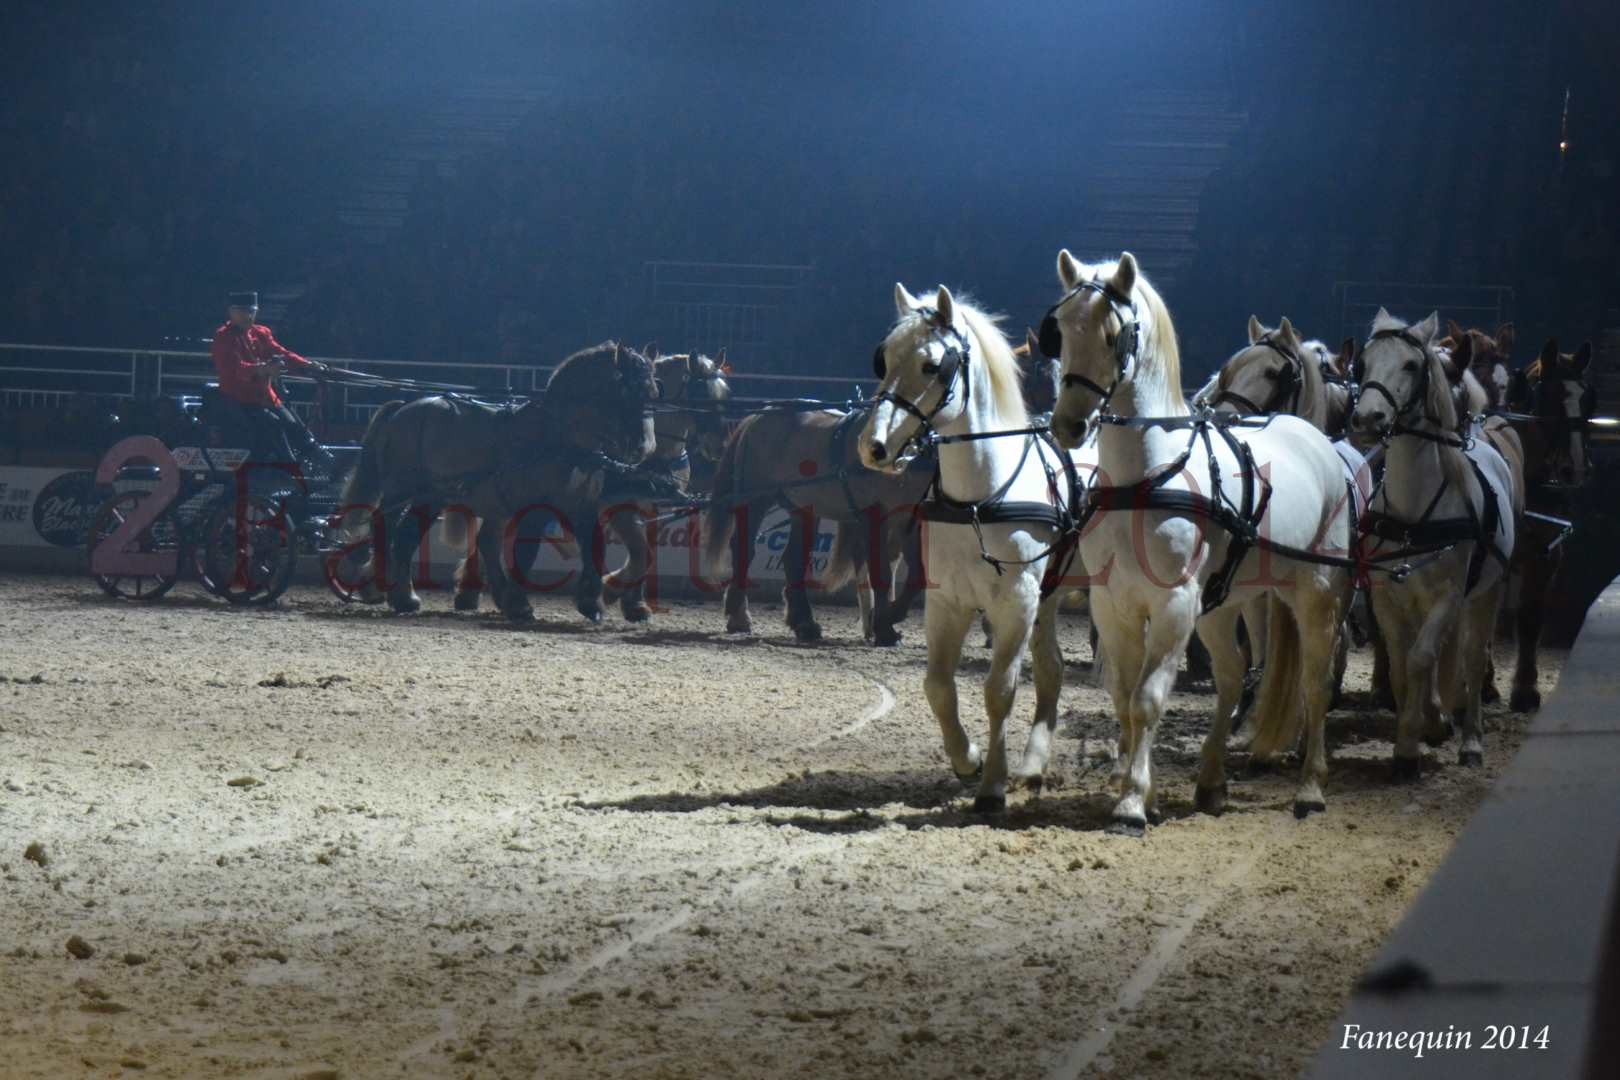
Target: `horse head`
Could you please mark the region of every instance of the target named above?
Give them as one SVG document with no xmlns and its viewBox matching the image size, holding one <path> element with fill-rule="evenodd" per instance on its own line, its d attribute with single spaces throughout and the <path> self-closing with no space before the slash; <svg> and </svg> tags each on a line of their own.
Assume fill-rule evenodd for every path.
<svg viewBox="0 0 1620 1080">
<path fill-rule="evenodd" d="M 1401 428 L 1413 428 L 1427 420 L 1436 423 L 1443 432 L 1456 428 L 1456 410 L 1437 348 L 1438 314 L 1434 313 L 1420 322 L 1409 326 L 1380 308 L 1372 326 L 1372 333 L 1355 360 L 1353 374 L 1361 389 L 1350 420 L 1351 429 L 1360 434 L 1384 437 Z"/>
<path fill-rule="evenodd" d="M 1586 423 L 1596 410 L 1596 388 L 1589 380 L 1593 346 L 1587 340 L 1573 353 L 1560 353 L 1557 338 L 1549 338 L 1537 359 L 1522 374 L 1534 414 L 1538 417 L 1548 446 L 1548 468 L 1559 480 L 1578 485 L 1584 482 L 1586 471 L 1585 435 Z"/>
<path fill-rule="evenodd" d="M 662 357 L 655 362 L 655 374 L 662 401 L 683 403 L 682 410 L 660 414 L 679 432 L 678 438 L 685 442 L 694 442 L 697 453 L 709 462 L 719 461 L 729 431 L 723 409 L 732 392 L 726 377 L 731 371 L 723 348 L 712 358 L 695 351 Z"/>
<path fill-rule="evenodd" d="M 1248 344 L 1233 354 L 1222 367 L 1204 403 L 1220 412 L 1238 415 L 1284 413 L 1303 417 L 1322 428 L 1326 422 L 1319 342 L 1305 342 L 1286 316 L 1276 328 L 1267 328 L 1252 314 L 1248 324 Z"/>
<path fill-rule="evenodd" d="M 558 366 L 547 383 L 544 402 L 551 435 L 579 447 L 604 453 L 628 464 L 638 463 L 652 453 L 657 440 L 650 406 L 659 396 L 652 363 L 641 352 L 614 342 L 608 342 L 571 355 Z"/>
</svg>

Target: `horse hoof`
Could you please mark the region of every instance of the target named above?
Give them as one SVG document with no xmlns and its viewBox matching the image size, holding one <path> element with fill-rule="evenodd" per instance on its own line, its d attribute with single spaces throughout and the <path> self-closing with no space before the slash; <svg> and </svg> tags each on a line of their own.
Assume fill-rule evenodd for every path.
<svg viewBox="0 0 1620 1080">
<path fill-rule="evenodd" d="M 1474 749 L 1461 749 L 1459 753 L 1459 764 L 1464 767 L 1473 768 L 1483 768 L 1484 759 L 1482 750 Z"/>
<path fill-rule="evenodd" d="M 480 595 L 477 591 L 457 592 L 454 601 L 454 611 L 475 611 L 479 608 Z"/>
<path fill-rule="evenodd" d="M 752 634 L 752 628 L 751 617 L 745 616 L 728 618 L 725 631 L 730 634 Z"/>
<path fill-rule="evenodd" d="M 594 605 L 587 603 L 581 603 L 576 605 L 576 609 L 582 617 L 593 624 L 600 623 L 603 618 L 603 609 L 598 605 Z"/>
<path fill-rule="evenodd" d="M 1009 778 L 1013 787 L 1023 789 L 1034 795 L 1038 795 L 1044 790 L 1044 774 L 1021 774 L 1015 773 Z"/>
<path fill-rule="evenodd" d="M 891 627 L 879 627 L 874 630 L 872 639 L 874 644 L 881 647 L 891 647 L 898 646 L 902 640 L 901 632 Z"/>
<path fill-rule="evenodd" d="M 1439 747 L 1448 742 L 1454 733 L 1455 728 L 1451 721 L 1446 721 L 1441 724 L 1432 727 L 1426 730 L 1423 735 L 1423 740 L 1429 747 Z"/>
<path fill-rule="evenodd" d="M 818 623 L 812 621 L 796 625 L 792 628 L 796 638 L 801 643 L 811 643 L 820 641 L 822 637 L 822 631 Z"/>
<path fill-rule="evenodd" d="M 1245 767 L 1245 774 L 1249 776 L 1267 776 L 1277 772 L 1280 763 L 1274 758 L 1263 758 L 1256 756 L 1251 756 Z"/>
<path fill-rule="evenodd" d="M 1531 688 L 1516 688 L 1511 692 L 1510 703 L 1511 710 L 1515 712 L 1530 712 L 1538 710 L 1541 705 L 1541 696 L 1538 690 Z"/>
<path fill-rule="evenodd" d="M 1481 685 L 1481 702 L 1484 704 L 1494 704 L 1500 700 L 1500 693 L 1493 682 L 1486 681 Z"/>
<path fill-rule="evenodd" d="M 621 608 L 624 619 L 629 622 L 636 623 L 648 621 L 652 614 L 650 607 L 643 602 L 638 602 L 622 605 Z"/>
<path fill-rule="evenodd" d="M 1121 836 L 1137 839 L 1145 837 L 1147 824 L 1145 820 L 1116 818 L 1107 826 L 1106 831 L 1109 835 Z"/>
<path fill-rule="evenodd" d="M 977 814 L 998 814 L 1004 812 L 1006 808 L 1006 800 L 1004 795 L 987 795 L 981 794 L 974 799 L 973 812 Z"/>
<path fill-rule="evenodd" d="M 1312 812 L 1321 813 L 1327 809 L 1324 801 L 1317 799 L 1295 801 L 1294 808 L 1294 815 L 1297 820 L 1305 820 Z"/>
<path fill-rule="evenodd" d="M 398 614 L 415 614 L 421 610 L 421 600 L 415 596 L 406 597 L 390 597 L 389 602 L 392 609 Z"/>
<path fill-rule="evenodd" d="M 1214 816 L 1219 816 L 1224 813 L 1228 795 L 1228 787 L 1224 782 L 1217 787 L 1209 787 L 1199 786 L 1195 788 L 1195 811 Z"/>
<path fill-rule="evenodd" d="M 1412 782 L 1419 779 L 1421 770 L 1421 757 L 1417 755 L 1407 757 L 1397 754 L 1392 757 L 1392 776 L 1396 783 Z"/>
<path fill-rule="evenodd" d="M 503 613 L 510 622 L 520 624 L 532 623 L 537 620 L 532 607 L 505 609 Z"/>
<path fill-rule="evenodd" d="M 959 782 L 965 786 L 977 786 L 981 777 L 982 770 L 982 766 L 966 774 L 955 771 L 953 766 L 952 773 Z"/>
</svg>

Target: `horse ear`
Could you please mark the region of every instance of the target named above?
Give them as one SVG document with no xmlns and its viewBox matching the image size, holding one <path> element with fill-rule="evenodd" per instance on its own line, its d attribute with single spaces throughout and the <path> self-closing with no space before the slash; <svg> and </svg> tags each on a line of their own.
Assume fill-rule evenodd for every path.
<svg viewBox="0 0 1620 1080">
<path fill-rule="evenodd" d="M 1027 355 L 1031 358 L 1036 358 L 1041 356 L 1038 336 L 1034 330 L 1026 327 L 1026 339 L 1025 346 L 1027 350 Z"/>
<path fill-rule="evenodd" d="M 935 300 L 936 322 L 942 327 L 951 327 L 954 323 L 954 299 L 946 286 L 942 284 L 938 287 Z"/>
<path fill-rule="evenodd" d="M 1263 326 L 1256 315 L 1251 314 L 1248 324 L 1247 330 L 1249 342 L 1252 345 L 1257 343 L 1264 335 L 1265 331 Z"/>
<path fill-rule="evenodd" d="M 1464 333 L 1456 338 L 1452 348 L 1452 359 L 1459 376 L 1461 371 L 1473 362 L 1473 340 L 1472 335 Z"/>
<path fill-rule="evenodd" d="M 730 370 L 726 364 L 726 351 L 725 347 L 721 347 L 711 359 L 712 364 L 718 369 L 724 368 Z"/>
<path fill-rule="evenodd" d="M 1115 271 L 1111 279 L 1111 284 L 1122 296 L 1131 297 L 1138 275 L 1138 265 L 1134 256 L 1128 251 L 1122 253 Z"/>
<path fill-rule="evenodd" d="M 641 351 L 644 356 L 650 361 L 656 361 L 659 357 L 659 344 L 655 341 L 651 341 L 646 344 Z"/>
<path fill-rule="evenodd" d="M 1060 283 L 1065 290 L 1071 290 L 1081 283 L 1083 276 L 1083 268 L 1066 247 L 1059 252 L 1057 259 L 1057 271 Z"/>
<path fill-rule="evenodd" d="M 1347 336 L 1342 341 L 1339 352 L 1335 358 L 1335 365 L 1339 375 L 1347 375 L 1352 368 L 1356 347 L 1355 339 Z"/>
<path fill-rule="evenodd" d="M 1455 341 L 1460 341 L 1465 335 L 1464 329 L 1453 319 L 1448 318 L 1447 323 L 1447 335 Z"/>
<path fill-rule="evenodd" d="M 697 374 L 699 357 L 697 353 L 693 352 L 687 352 L 685 359 L 685 365 L 686 371 L 689 377 Z"/>
<path fill-rule="evenodd" d="M 897 315 L 903 317 L 919 306 L 919 302 L 898 280 L 895 285 L 894 299 Z"/>
<path fill-rule="evenodd" d="M 1538 358 L 1543 363 L 1543 370 L 1558 363 L 1560 356 L 1559 352 L 1558 341 L 1556 337 L 1550 337 L 1544 344 Z"/>
<path fill-rule="evenodd" d="M 1297 345 L 1299 339 L 1296 331 L 1288 318 L 1285 315 L 1281 320 L 1277 332 L 1280 337 L 1287 341 Z"/>
<path fill-rule="evenodd" d="M 1499 351 L 1505 356 L 1510 356 L 1516 341 L 1516 330 L 1513 322 L 1505 322 L 1498 327 L 1495 337 Z"/>
<path fill-rule="evenodd" d="M 1392 323 L 1398 321 L 1381 305 L 1373 320 L 1372 326 L 1376 330 L 1382 325 Z"/>
<path fill-rule="evenodd" d="M 1438 329 L 1438 311 L 1433 311 L 1430 315 L 1410 329 L 1411 333 L 1420 341 L 1426 344 L 1431 343 L 1435 340 Z"/>
<path fill-rule="evenodd" d="M 1568 366 L 1578 374 L 1583 374 L 1589 366 L 1592 358 L 1593 350 L 1592 344 L 1589 340 L 1583 342 L 1572 356 Z"/>
</svg>

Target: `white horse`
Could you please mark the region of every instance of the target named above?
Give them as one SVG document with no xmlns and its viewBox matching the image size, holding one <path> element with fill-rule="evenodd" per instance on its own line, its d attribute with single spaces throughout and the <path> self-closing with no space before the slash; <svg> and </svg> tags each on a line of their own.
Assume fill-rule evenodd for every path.
<svg viewBox="0 0 1620 1080">
<path fill-rule="evenodd" d="M 1264 427 L 1235 429 L 1231 444 L 1216 430 L 1205 440 L 1185 425 L 1189 410 L 1180 390 L 1179 349 L 1169 311 L 1128 252 L 1114 264 L 1087 267 L 1065 250 L 1058 256 L 1058 276 L 1067 293 L 1050 313 L 1054 333 L 1061 333 L 1063 383 L 1052 430 L 1065 448 L 1081 444 L 1099 422 L 1099 475 L 1122 499 L 1132 484 L 1164 492 L 1210 494 L 1212 467 L 1221 477 L 1225 497 L 1236 498 L 1245 473 L 1269 475 L 1272 496 L 1255 523 L 1266 542 L 1241 555 L 1224 600 L 1202 615 L 1205 587 L 1225 568 L 1235 537 L 1204 514 L 1178 509 L 1107 509 L 1081 540 L 1081 556 L 1091 573 L 1091 607 L 1109 660 L 1108 683 L 1130 758 L 1113 815 L 1117 830 L 1140 834 L 1155 811 L 1151 759 L 1154 737 L 1180 656 L 1196 623 L 1212 657 L 1218 696 L 1212 726 L 1204 744 L 1195 805 L 1211 813 L 1225 809 L 1225 745 L 1240 692 L 1245 664 L 1234 633 L 1243 602 L 1259 592 L 1279 598 L 1270 616 L 1272 647 L 1257 705 L 1257 731 L 1292 724 L 1304 699 L 1308 738 L 1302 780 L 1294 801 L 1297 816 L 1326 808 L 1321 786 L 1327 768 L 1323 726 L 1329 691 L 1328 682 L 1348 572 L 1344 567 L 1283 557 L 1267 544 L 1342 558 L 1352 538 L 1353 523 L 1338 456 L 1324 435 L 1296 417 L 1277 417 Z M 1249 447 L 1253 461 L 1242 461 L 1232 445 Z"/>
<path fill-rule="evenodd" d="M 1348 376 L 1354 342 L 1348 342 L 1337 355 L 1318 339 L 1304 339 L 1286 316 L 1272 329 L 1251 314 L 1247 328 L 1248 344 L 1234 353 L 1195 396 L 1194 403 L 1221 412 L 1241 416 L 1288 414 L 1304 419 L 1331 439 L 1343 465 L 1345 482 L 1354 499 L 1353 509 L 1358 518 L 1372 496 L 1373 470 L 1361 452 L 1339 437 L 1346 425 L 1351 395 Z M 1243 617 L 1251 648 L 1250 663 L 1258 662 L 1265 653 L 1267 596 L 1250 598 Z M 1249 748 L 1260 761 L 1292 748 L 1298 730 L 1278 730 L 1276 745 L 1249 743 Z M 1337 692 L 1347 665 L 1350 634 L 1342 633 L 1334 656 L 1333 685 Z"/>
<path fill-rule="evenodd" d="M 1436 348 L 1437 313 L 1410 327 L 1381 308 L 1357 362 L 1361 392 L 1351 426 L 1388 442 L 1384 480 L 1373 501 L 1367 526 L 1377 539 L 1367 544 L 1370 557 L 1407 544 L 1412 572 L 1403 580 L 1373 581 L 1373 609 L 1387 646 L 1398 716 L 1393 765 L 1397 779 L 1415 778 L 1420 769 L 1419 741 L 1432 695 L 1438 691 L 1441 708 L 1461 717 L 1463 729 L 1458 761 L 1465 766 L 1483 764 L 1480 692 L 1496 619 L 1505 591 L 1519 499 L 1509 465 L 1486 439 L 1459 439 L 1457 406 L 1442 356 Z M 1418 553 L 1447 541 L 1435 554 Z"/>
<path fill-rule="evenodd" d="M 925 607 L 928 656 L 925 690 L 954 772 L 965 781 L 980 775 L 975 811 L 1003 810 L 1008 777 L 1004 723 L 1014 702 L 1024 648 L 1032 647 L 1036 695 L 1035 721 L 1014 779 L 1035 787 L 1041 783 L 1056 722 L 1062 663 L 1056 633 L 1056 593 L 1042 600 L 1041 583 L 1059 527 L 1026 514 L 1024 520 L 997 521 L 992 507 L 1017 503 L 1046 508 L 1055 515 L 1067 506 L 1066 475 L 1060 450 L 1033 435 L 943 443 L 939 449 L 939 495 L 952 506 L 980 506 L 983 524 L 930 519 L 924 523 L 925 562 L 932 584 Z M 895 297 L 898 321 L 878 349 L 882 376 L 877 403 L 859 438 L 862 461 L 870 469 L 897 471 L 910 449 L 931 430 L 945 437 L 1028 427 L 1017 360 L 994 320 L 943 288 L 920 300 L 897 283 Z M 993 639 L 991 668 L 984 689 L 990 741 L 982 750 L 964 733 L 959 716 L 955 677 L 964 641 L 979 610 L 987 615 Z"/>
</svg>

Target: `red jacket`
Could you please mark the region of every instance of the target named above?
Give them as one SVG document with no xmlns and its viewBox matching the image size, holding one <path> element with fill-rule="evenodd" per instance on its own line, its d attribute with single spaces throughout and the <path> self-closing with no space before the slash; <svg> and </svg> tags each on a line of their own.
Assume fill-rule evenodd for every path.
<svg viewBox="0 0 1620 1080">
<path fill-rule="evenodd" d="M 278 344 L 267 326 L 256 324 L 244 331 L 228 322 L 216 330 L 211 349 L 212 360 L 216 370 L 222 394 L 240 403 L 261 406 L 278 406 L 282 402 L 269 381 L 279 367 L 269 362 L 275 357 L 283 358 L 290 367 L 309 367 L 310 361 Z"/>
</svg>

